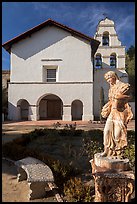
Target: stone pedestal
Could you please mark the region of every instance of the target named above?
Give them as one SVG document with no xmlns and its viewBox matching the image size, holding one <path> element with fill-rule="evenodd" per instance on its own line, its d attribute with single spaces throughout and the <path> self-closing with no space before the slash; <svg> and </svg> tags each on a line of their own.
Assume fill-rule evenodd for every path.
<svg viewBox="0 0 137 204">
<path fill-rule="evenodd" d="M 94 160 L 93 158 L 94 165 L 95 167 L 91 170 L 93 170 L 92 173 L 103 171 L 109 171 L 114 172 L 121 171 L 125 171 L 130 169 L 129 164 L 129 159 L 123 159 L 108 157 L 102 157 L 100 153 L 98 153 L 94 155 Z M 94 171 L 96 172 L 93 172 Z"/>
<path fill-rule="evenodd" d="M 94 178 L 95 184 L 95 202 L 129 202 L 132 194 L 134 191 L 134 180 L 135 180 L 133 171 L 130 170 L 129 165 L 129 160 L 127 159 L 122 159 L 107 157 L 103 157 L 98 153 L 94 155 L 94 159 L 89 162 L 91 162 L 92 170 L 92 174 Z"/>
</svg>

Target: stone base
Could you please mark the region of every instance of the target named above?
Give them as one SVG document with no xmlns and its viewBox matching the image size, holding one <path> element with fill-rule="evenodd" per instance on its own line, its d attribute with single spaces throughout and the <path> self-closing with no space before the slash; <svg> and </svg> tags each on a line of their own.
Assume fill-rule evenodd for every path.
<svg viewBox="0 0 137 204">
<path fill-rule="evenodd" d="M 101 153 L 98 153 L 94 155 L 94 159 L 92 160 L 90 160 L 92 167 L 92 173 L 105 171 L 114 171 L 112 172 L 121 171 L 126 171 L 130 169 L 129 164 L 129 159 L 123 159 L 108 157 L 103 157 L 102 158 Z"/>
<path fill-rule="evenodd" d="M 129 160 L 127 159 L 121 159 L 109 157 L 102 157 L 100 153 L 98 153 L 94 155 L 94 159 L 90 160 L 90 161 L 92 168 L 92 174 L 94 178 L 95 186 L 95 202 L 129 202 L 131 198 L 131 196 L 134 191 L 134 185 L 135 177 L 133 172 L 129 170 Z"/>
<path fill-rule="evenodd" d="M 122 172 L 115 173 L 109 172 L 105 173 L 107 172 L 96 173 L 94 174 L 95 186 L 95 198 L 94 202 L 130 202 L 131 200 L 131 196 L 134 191 L 134 179 L 135 181 L 134 175 L 132 171 L 124 171 Z"/>
<path fill-rule="evenodd" d="M 91 121 L 89 120 L 93 121 L 94 119 L 94 115 L 82 115 L 82 121 Z"/>
<path fill-rule="evenodd" d="M 62 118 L 63 121 L 72 121 L 72 116 L 70 115 L 63 115 Z"/>
</svg>

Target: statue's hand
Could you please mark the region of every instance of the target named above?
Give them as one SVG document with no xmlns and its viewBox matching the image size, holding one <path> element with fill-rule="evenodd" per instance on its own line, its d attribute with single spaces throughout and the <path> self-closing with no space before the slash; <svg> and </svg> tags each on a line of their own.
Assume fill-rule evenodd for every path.
<svg viewBox="0 0 137 204">
<path fill-rule="evenodd" d="M 128 92 L 130 88 L 130 84 L 126 83 L 122 83 L 122 84 L 119 88 L 119 92 L 124 95 L 124 94 L 128 93 Z"/>
<path fill-rule="evenodd" d="M 129 99 L 131 97 L 128 95 L 124 95 L 126 94 L 117 93 L 119 94 L 116 94 L 114 98 L 117 99 Z"/>
</svg>

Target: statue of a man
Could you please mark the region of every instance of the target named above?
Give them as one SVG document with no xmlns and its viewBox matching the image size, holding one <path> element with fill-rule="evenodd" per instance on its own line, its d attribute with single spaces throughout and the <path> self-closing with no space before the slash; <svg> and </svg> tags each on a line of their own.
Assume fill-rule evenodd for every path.
<svg viewBox="0 0 137 204">
<path fill-rule="evenodd" d="M 123 148 L 127 146 L 127 125 L 129 121 L 133 118 L 133 114 L 131 108 L 128 103 L 128 99 L 130 98 L 129 93 L 129 89 L 130 85 L 128 83 L 124 83 L 120 81 L 116 73 L 112 71 L 108 71 L 104 76 L 104 77 L 108 83 L 109 83 L 110 87 L 108 95 L 109 101 L 103 106 L 101 114 L 103 118 L 107 118 L 107 119 L 104 130 L 104 152 L 100 155 L 103 156 L 115 156 L 120 157 L 122 152 Z"/>
</svg>

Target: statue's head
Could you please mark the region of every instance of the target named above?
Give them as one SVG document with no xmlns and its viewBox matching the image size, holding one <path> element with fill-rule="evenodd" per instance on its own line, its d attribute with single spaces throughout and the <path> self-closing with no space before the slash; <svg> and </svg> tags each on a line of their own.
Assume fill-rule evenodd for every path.
<svg viewBox="0 0 137 204">
<path fill-rule="evenodd" d="M 104 77 L 109 84 L 112 85 L 116 84 L 116 81 L 119 79 L 117 75 L 114 71 L 110 71 L 106 73 L 105 73 Z"/>
<path fill-rule="evenodd" d="M 107 81 L 110 77 L 111 78 L 119 79 L 117 74 L 113 71 L 107 71 L 109 72 L 105 73 L 104 77 Z"/>
</svg>

